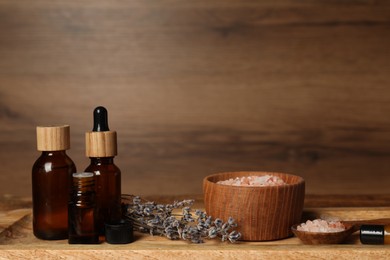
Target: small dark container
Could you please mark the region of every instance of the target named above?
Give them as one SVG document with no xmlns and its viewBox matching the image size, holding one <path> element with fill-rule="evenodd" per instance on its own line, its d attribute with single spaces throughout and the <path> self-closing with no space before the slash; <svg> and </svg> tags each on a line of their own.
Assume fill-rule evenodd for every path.
<svg viewBox="0 0 390 260">
<path fill-rule="evenodd" d="M 93 173 L 86 172 L 82 173 L 73 173 L 73 184 L 71 198 L 68 211 L 69 213 L 69 230 L 68 228 L 69 235 L 68 240 L 69 244 L 95 244 L 99 243 L 99 237 L 97 228 L 96 215 L 95 188 L 95 177 Z"/>
<path fill-rule="evenodd" d="M 390 231 L 390 226 L 388 225 L 362 225 L 360 229 L 360 240 L 362 244 L 380 245 L 389 244 L 390 244 L 390 235 L 389 237 Z"/>
<path fill-rule="evenodd" d="M 133 227 L 131 222 L 123 220 L 119 221 L 121 222 L 111 223 L 105 223 L 105 234 L 106 242 L 110 244 L 127 244 L 133 242 L 134 239 L 133 234 Z"/>
</svg>

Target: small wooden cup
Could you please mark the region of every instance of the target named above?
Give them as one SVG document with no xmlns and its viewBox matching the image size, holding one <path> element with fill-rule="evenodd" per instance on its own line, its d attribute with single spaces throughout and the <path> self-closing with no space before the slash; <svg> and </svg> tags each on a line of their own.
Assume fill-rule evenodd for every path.
<svg viewBox="0 0 390 260">
<path fill-rule="evenodd" d="M 203 181 L 204 200 L 206 212 L 214 218 L 220 218 L 226 222 L 230 216 L 234 218 L 238 224 L 237 231 L 241 232 L 241 240 L 252 241 L 261 241 L 282 239 L 292 235 L 291 226 L 300 222 L 303 208 L 305 192 L 305 183 L 302 177 L 283 173 L 265 172 L 226 172 L 212 175 L 205 177 Z M 218 184 L 216 182 L 232 178 L 248 176 L 262 176 L 269 175 L 277 176 L 284 180 L 286 185 L 257 187 L 245 186 L 237 186 Z"/>
</svg>

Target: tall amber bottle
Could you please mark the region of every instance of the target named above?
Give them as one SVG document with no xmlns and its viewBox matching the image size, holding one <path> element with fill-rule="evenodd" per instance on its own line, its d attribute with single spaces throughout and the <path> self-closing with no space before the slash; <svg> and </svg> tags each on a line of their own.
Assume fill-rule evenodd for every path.
<svg viewBox="0 0 390 260">
<path fill-rule="evenodd" d="M 85 172 L 94 172 L 96 180 L 95 186 L 96 188 L 96 204 L 97 222 L 99 234 L 104 235 L 104 224 L 107 223 L 118 222 L 121 218 L 121 171 L 114 163 L 114 158 L 117 154 L 117 136 L 115 131 L 110 131 L 108 125 L 108 119 L 107 110 L 103 107 L 97 107 L 94 111 L 94 126 L 92 132 L 86 132 L 86 156 L 89 157 L 91 161 L 89 166 L 85 170 Z"/>
<path fill-rule="evenodd" d="M 37 150 L 43 152 L 32 167 L 32 186 L 33 208 L 33 233 L 37 238 L 49 240 L 64 239 L 68 238 L 68 205 L 71 183 L 72 173 L 76 172 L 76 168 L 74 163 L 65 152 L 70 148 L 70 128 L 67 124 L 62 126 L 37 127 Z"/>
</svg>

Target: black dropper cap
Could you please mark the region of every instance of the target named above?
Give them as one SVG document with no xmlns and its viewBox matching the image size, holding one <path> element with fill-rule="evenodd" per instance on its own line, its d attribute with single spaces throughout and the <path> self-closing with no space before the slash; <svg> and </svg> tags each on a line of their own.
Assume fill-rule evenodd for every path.
<svg viewBox="0 0 390 260">
<path fill-rule="evenodd" d="M 383 245 L 384 243 L 384 226 L 382 225 L 362 225 L 360 229 L 360 240 L 362 244 L 370 244 Z"/>
<path fill-rule="evenodd" d="M 108 122 L 108 114 L 107 109 L 102 106 L 101 106 L 94 108 L 93 117 L 94 119 L 93 132 L 98 132 L 109 131 Z"/>
</svg>

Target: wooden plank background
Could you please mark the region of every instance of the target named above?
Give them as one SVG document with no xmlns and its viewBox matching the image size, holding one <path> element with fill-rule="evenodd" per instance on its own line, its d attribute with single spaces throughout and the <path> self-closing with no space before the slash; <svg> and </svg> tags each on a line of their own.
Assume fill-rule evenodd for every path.
<svg viewBox="0 0 390 260">
<path fill-rule="evenodd" d="M 119 153 L 115 163 L 122 169 L 123 192 L 139 194 L 184 194 L 201 193 L 202 178 L 218 171 L 249 170 L 283 171 L 298 174 L 307 179 L 307 193 L 383 193 L 389 191 L 390 181 L 390 3 L 386 1 L 344 0 L 340 1 L 319 0 L 225 1 L 219 0 L 103 1 L 0 0 L 0 194 L 31 195 L 31 166 L 39 154 L 35 149 L 35 125 L 67 123 L 71 125 L 72 148 L 69 152 L 80 172 L 89 164 L 84 155 L 84 132 L 92 129 L 92 111 L 97 104 L 109 108 L 110 128 L 118 131 Z"/>
</svg>

